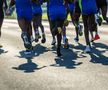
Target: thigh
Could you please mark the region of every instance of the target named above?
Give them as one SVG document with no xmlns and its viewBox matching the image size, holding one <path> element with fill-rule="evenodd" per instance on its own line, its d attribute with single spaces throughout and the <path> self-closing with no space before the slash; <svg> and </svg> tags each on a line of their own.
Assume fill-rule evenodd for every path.
<svg viewBox="0 0 108 90">
<path fill-rule="evenodd" d="M 58 20 L 57 23 L 57 27 L 61 27 L 62 28 L 64 24 L 64 19 L 60 19 L 62 20 Z"/>
<path fill-rule="evenodd" d="M 105 0 L 96 0 L 97 6 L 99 8 L 104 7 L 102 6 L 107 6 L 107 1 Z"/>
<path fill-rule="evenodd" d="M 20 28 L 21 28 L 22 31 L 24 31 L 28 28 L 26 28 L 26 23 L 25 19 L 21 18 L 23 19 L 18 19 L 18 23 Z"/>
<path fill-rule="evenodd" d="M 51 25 L 51 31 L 57 26 L 56 23 L 58 23 L 54 20 L 52 20 L 50 21 Z"/>
<path fill-rule="evenodd" d="M 33 21 L 35 24 L 36 25 L 40 26 L 42 22 L 42 14 L 37 14 L 33 15 Z"/>
<path fill-rule="evenodd" d="M 0 5 L 0 19 L 4 18 L 4 14 L 3 9 Z"/>
<path fill-rule="evenodd" d="M 97 29 L 97 25 L 95 21 L 95 16 L 96 15 L 93 14 L 89 15 L 88 22 L 89 27 L 87 28 L 91 31 L 96 31 Z"/>
<path fill-rule="evenodd" d="M 85 30 L 86 29 L 88 29 L 88 16 L 86 15 L 82 15 L 83 22 Z"/>
<path fill-rule="evenodd" d="M 0 18 L 0 30 L 3 22 L 3 20 L 4 18 Z"/>
</svg>

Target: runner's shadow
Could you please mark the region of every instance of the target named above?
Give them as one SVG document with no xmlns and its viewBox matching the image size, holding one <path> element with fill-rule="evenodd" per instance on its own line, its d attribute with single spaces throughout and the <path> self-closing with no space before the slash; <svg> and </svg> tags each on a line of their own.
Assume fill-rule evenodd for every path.
<svg viewBox="0 0 108 90">
<path fill-rule="evenodd" d="M 45 53 L 46 52 L 48 52 L 48 49 L 45 47 L 39 44 L 37 44 L 37 45 L 33 47 L 33 50 L 30 55 L 29 53 L 28 55 L 24 53 L 26 52 L 24 50 L 19 52 L 20 54 L 21 55 L 16 57 L 28 59 L 29 57 L 29 59 L 33 59 L 33 58 Z"/>
<path fill-rule="evenodd" d="M 83 50 L 80 52 L 84 51 L 85 47 L 83 44 L 79 43 L 74 46 L 70 46 L 73 48 L 77 50 Z"/>
<path fill-rule="evenodd" d="M 21 70 L 25 72 L 26 73 L 31 73 L 36 71 L 34 70 L 39 70 L 45 67 L 45 66 L 38 68 L 38 65 L 34 63 L 33 63 L 31 59 L 27 59 L 27 63 L 22 64 L 17 67 L 11 67 L 16 70 Z"/>
<path fill-rule="evenodd" d="M 20 70 L 22 70 L 26 73 L 30 73 L 36 71 L 34 70 L 39 70 L 46 67 L 47 66 L 43 66 L 38 68 L 38 65 L 32 62 L 32 59 L 37 56 L 39 56 L 39 55 L 44 53 L 46 50 L 47 52 L 46 47 L 44 47 L 39 44 L 35 46 L 32 53 L 27 55 L 27 53 L 26 55 L 24 50 L 18 53 L 20 53 L 20 56 L 16 56 L 20 58 L 25 58 L 27 61 L 27 63 L 22 64 L 17 67 L 13 67 L 13 69 Z M 36 49 L 36 53 L 35 51 Z"/>
<path fill-rule="evenodd" d="M 6 51 L 0 48 L 0 55 L 4 53 L 7 53 L 9 51 Z"/>
<path fill-rule="evenodd" d="M 70 44 L 70 48 L 73 49 L 75 49 L 75 53 L 77 53 L 77 58 L 86 58 L 87 57 L 84 53 L 85 46 L 83 44 L 79 43 L 75 45 Z"/>
<path fill-rule="evenodd" d="M 78 55 L 77 57 L 77 53 L 74 52 L 70 49 L 65 50 L 67 49 L 61 49 L 61 51 L 63 55 L 63 56 L 59 58 L 60 57 L 55 58 L 55 61 L 56 63 L 49 66 L 62 67 L 64 67 L 68 69 L 75 69 L 76 67 L 77 66 L 82 64 L 82 62 L 77 62 L 79 61 L 76 62 Z"/>
<path fill-rule="evenodd" d="M 104 49 L 106 50 L 103 50 L 103 52 L 108 51 L 108 45 L 106 45 L 102 43 L 94 43 L 94 45 L 93 43 L 94 47 Z"/>
<path fill-rule="evenodd" d="M 90 62 L 95 63 L 101 63 L 103 65 L 108 65 L 108 54 L 107 56 L 105 55 L 104 55 L 107 50 L 108 52 L 108 46 L 104 44 L 100 43 L 95 43 L 95 47 L 92 49 L 92 53 L 90 53 L 91 58 Z M 100 50 L 97 48 L 104 49 L 106 50 Z"/>
<path fill-rule="evenodd" d="M 44 53 L 49 51 L 47 47 L 42 46 L 41 44 L 37 44 L 37 45 L 33 47 L 33 50 L 35 54 L 35 56 L 40 56 L 38 55 L 44 54 Z"/>
</svg>

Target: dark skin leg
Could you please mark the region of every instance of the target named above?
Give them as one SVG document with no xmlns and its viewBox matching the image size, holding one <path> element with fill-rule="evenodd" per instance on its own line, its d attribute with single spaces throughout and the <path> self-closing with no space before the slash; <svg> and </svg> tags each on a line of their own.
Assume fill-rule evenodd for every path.
<svg viewBox="0 0 108 90">
<path fill-rule="evenodd" d="M 61 56 L 60 48 L 61 46 L 62 34 L 59 34 L 58 32 L 57 37 L 57 52 L 58 56 Z"/>
<path fill-rule="evenodd" d="M 38 28 L 40 23 L 39 19 L 40 17 L 36 15 L 34 15 L 33 20 L 33 27 L 36 33 L 37 30 L 38 32 Z"/>
<path fill-rule="evenodd" d="M 42 24 L 42 13 L 40 16 L 40 25 L 39 25 L 41 29 L 42 33 L 44 33 L 44 26 Z"/>
<path fill-rule="evenodd" d="M 90 45 L 89 36 L 89 35 L 88 22 L 88 18 L 90 17 L 86 16 L 83 15 L 83 19 L 84 27 L 84 32 L 86 43 L 86 45 Z"/>
<path fill-rule="evenodd" d="M 62 31 L 63 37 L 66 37 L 66 26 L 64 24 L 62 28 L 63 30 Z M 67 10 L 65 21 L 68 17 L 69 11 L 69 10 Z"/>
<path fill-rule="evenodd" d="M 77 25 L 79 24 L 80 13 L 75 13 L 74 16 L 74 24 L 77 24 L 75 25 L 76 34 L 76 38 L 79 39 L 78 31 L 78 27 L 76 26 Z"/>
<path fill-rule="evenodd" d="M 0 38 L 1 36 L 1 28 L 3 23 L 3 19 L 4 18 L 0 19 Z"/>
<path fill-rule="evenodd" d="M 28 24 L 28 28 L 27 29 L 29 36 L 32 36 L 32 27 L 31 22 L 27 22 Z"/>
<path fill-rule="evenodd" d="M 21 20 L 18 20 L 19 27 L 20 27 L 22 32 L 21 36 L 24 42 L 24 45 L 26 49 L 32 49 L 31 38 L 32 33 L 31 26 L 31 22 L 24 19 L 19 19 Z M 25 40 L 23 36 L 24 35 L 28 36 L 27 37 Z M 26 42 L 27 39 L 27 42 L 30 42 L 28 43 L 26 43 Z"/>
<path fill-rule="evenodd" d="M 30 37 L 32 35 L 32 31 L 31 28 L 32 30 L 31 23 L 31 22 L 25 20 L 25 19 L 22 19 L 18 20 L 19 27 L 21 28 L 22 32 L 27 32 Z"/>
<path fill-rule="evenodd" d="M 58 30 L 58 26 L 59 27 L 62 29 L 64 22 L 64 20 L 59 20 L 55 21 L 51 21 L 52 25 L 52 29 L 50 29 L 54 31 L 52 31 L 54 36 L 56 35 L 53 33 L 56 33 L 57 39 L 57 55 L 60 56 L 61 56 L 60 48 L 61 46 L 62 35 L 61 31 L 59 34 Z"/>
<path fill-rule="evenodd" d="M 90 25 L 89 29 L 91 34 L 92 40 L 94 37 L 93 32 L 95 32 L 96 36 L 98 34 L 97 23 L 96 25 L 95 19 L 95 15 L 91 15 L 89 19 L 89 27 Z"/>
<path fill-rule="evenodd" d="M 90 46 L 89 33 L 89 32 L 93 32 L 94 30 L 97 31 L 97 26 L 95 22 L 95 18 L 94 14 L 89 14 L 91 15 L 83 15 L 84 29 L 85 38 L 86 42 L 87 43 L 85 44 Z"/>
<path fill-rule="evenodd" d="M 40 27 L 42 34 L 42 43 L 46 42 L 45 41 L 45 39 L 44 26 L 42 24 L 42 14 L 41 13 L 39 14 L 34 14 L 33 19 L 33 25 L 35 33 L 38 33 L 38 36 L 40 36 L 39 33 L 39 29 L 38 28 Z M 39 37 L 35 36 L 37 37 L 36 41 L 38 41 Z"/>
<path fill-rule="evenodd" d="M 48 22 L 49 20 L 50 31 L 52 35 L 52 38 L 55 39 L 55 36 L 53 34 L 51 28 L 52 30 L 52 23 L 49 16 L 48 12 L 47 11 Z"/>
<path fill-rule="evenodd" d="M 107 6 L 103 6 L 102 8 L 101 6 L 102 15 L 104 20 L 108 23 L 107 12 Z"/>
<path fill-rule="evenodd" d="M 25 19 L 22 19 L 18 20 L 19 27 L 21 28 L 22 32 L 27 32 L 27 28 Z"/>
</svg>

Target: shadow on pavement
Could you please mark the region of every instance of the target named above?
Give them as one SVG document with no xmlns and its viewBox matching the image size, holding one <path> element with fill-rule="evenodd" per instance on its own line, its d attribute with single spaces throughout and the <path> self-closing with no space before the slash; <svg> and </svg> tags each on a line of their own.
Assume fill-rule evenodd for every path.
<svg viewBox="0 0 108 90">
<path fill-rule="evenodd" d="M 48 49 L 45 47 L 39 44 L 37 44 L 37 45 L 33 47 L 33 49 L 32 53 L 28 55 L 24 53 L 26 52 L 24 50 L 19 52 L 20 54 L 21 55 L 16 57 L 28 59 L 29 58 L 33 59 L 33 57 L 36 57 L 40 55 L 46 53 L 44 52 L 48 52 Z"/>
<path fill-rule="evenodd" d="M 106 45 L 102 43 L 94 43 L 94 46 L 97 48 L 107 49 L 104 51 L 108 51 L 108 45 Z"/>
<path fill-rule="evenodd" d="M 42 54 L 44 54 L 44 53 L 49 51 L 47 47 L 42 46 L 41 44 L 37 44 L 37 45 L 33 47 L 35 55 L 38 56 Z"/>
<path fill-rule="evenodd" d="M 104 55 L 107 50 L 108 52 L 108 46 L 104 44 L 100 43 L 95 43 L 94 45 L 96 46 L 92 49 L 92 53 L 90 53 L 91 58 L 90 62 L 97 64 L 95 63 L 101 63 L 103 65 L 108 65 L 108 54 L 107 56 L 105 55 Z M 97 48 L 103 49 L 105 50 L 100 50 Z"/>
<path fill-rule="evenodd" d="M 71 50 L 72 49 L 75 49 L 75 53 L 77 53 L 77 58 L 82 58 L 82 59 L 87 57 L 86 53 L 85 55 L 84 52 L 85 46 L 83 44 L 79 43 L 75 45 L 70 45 Z"/>
<path fill-rule="evenodd" d="M 66 67 L 68 69 L 75 69 L 76 67 L 77 66 L 82 64 L 82 62 L 78 62 L 78 60 L 76 63 L 77 57 L 78 59 L 77 53 L 74 52 L 70 49 L 61 49 L 62 55 L 63 53 L 62 57 L 56 57 L 55 60 L 56 63 L 49 66 L 60 67 Z"/>
<path fill-rule="evenodd" d="M 84 51 L 85 47 L 83 44 L 79 43 L 76 46 L 73 46 L 74 49 L 76 49 L 76 50 L 81 50 Z M 72 47 L 72 46 L 71 47 Z"/>
<path fill-rule="evenodd" d="M 4 53 L 7 53 L 9 51 L 6 51 L 1 48 L 0 49 L 0 55 Z"/>
<path fill-rule="evenodd" d="M 22 70 L 26 73 L 30 73 L 36 71 L 34 70 L 39 70 L 47 66 L 39 67 L 38 69 L 38 65 L 32 62 L 33 57 L 39 56 L 40 54 L 44 54 L 42 53 L 49 51 L 45 48 L 47 47 L 42 46 L 39 44 L 37 44 L 37 45 L 32 48 L 34 48 L 32 53 L 28 55 L 27 55 L 24 53 L 25 51 L 18 52 L 20 53 L 20 56 L 16 56 L 20 58 L 25 58 L 27 61 L 27 63 L 22 64 L 17 67 L 13 67 L 13 69 L 20 70 Z"/>
<path fill-rule="evenodd" d="M 35 70 L 39 70 L 45 67 L 45 66 L 38 68 L 38 65 L 34 63 L 33 63 L 31 59 L 27 59 L 27 63 L 22 64 L 17 67 L 11 67 L 14 69 L 18 70 L 22 70 L 26 73 L 36 72 L 35 71 Z"/>
</svg>

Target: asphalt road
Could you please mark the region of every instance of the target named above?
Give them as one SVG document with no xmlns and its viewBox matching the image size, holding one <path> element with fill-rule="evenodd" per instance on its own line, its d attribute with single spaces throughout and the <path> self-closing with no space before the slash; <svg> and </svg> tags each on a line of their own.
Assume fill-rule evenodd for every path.
<svg viewBox="0 0 108 90">
<path fill-rule="evenodd" d="M 75 31 L 73 26 L 71 23 L 67 29 L 67 35 L 69 39 L 70 48 L 66 49 L 62 48 L 62 51 L 63 57 L 60 58 L 56 57 L 56 47 L 52 47 L 51 44 L 51 40 L 52 40 L 50 32 L 47 21 L 43 21 L 43 25 L 45 26 L 45 32 L 47 37 L 47 41 L 45 44 L 41 44 L 41 42 L 35 43 L 34 41 L 33 45 L 34 47 L 34 51 L 35 52 L 30 55 L 25 55 L 24 52 L 25 48 L 24 50 L 22 39 L 20 37 L 21 31 L 17 24 L 17 20 L 10 20 L 6 19 L 3 24 L 2 31 L 2 36 L 0 40 L 0 42 L 3 46 L 4 47 L 0 49 L 0 90 L 108 90 L 108 25 L 103 24 L 100 28 L 99 26 L 99 32 L 101 39 L 97 41 L 96 41 L 95 45 L 92 49 L 92 53 L 90 54 L 86 54 L 82 53 L 84 49 L 85 45 L 85 43 L 84 36 L 80 37 L 80 44 L 78 45 L 75 44 L 74 39 L 75 35 Z"/>
</svg>

